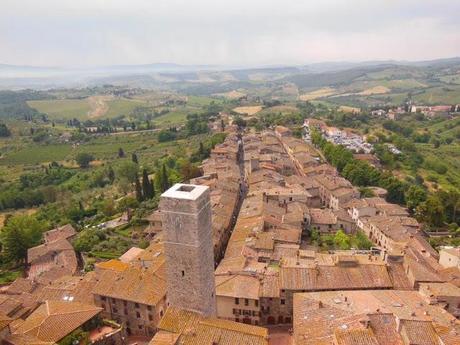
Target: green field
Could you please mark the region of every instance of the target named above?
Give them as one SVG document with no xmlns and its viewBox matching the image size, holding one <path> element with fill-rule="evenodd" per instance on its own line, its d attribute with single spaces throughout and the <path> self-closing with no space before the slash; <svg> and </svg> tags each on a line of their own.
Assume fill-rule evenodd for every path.
<svg viewBox="0 0 460 345">
<path fill-rule="evenodd" d="M 414 101 L 422 102 L 428 104 L 455 104 L 460 103 L 460 85 L 450 85 L 442 87 L 435 87 L 427 89 L 422 93 L 415 93 L 413 97 Z"/>
<path fill-rule="evenodd" d="M 38 110 L 39 111 L 48 115 L 51 120 L 67 120 L 75 118 L 79 120 L 84 120 L 102 118 L 110 118 L 120 116 L 128 116 L 135 107 L 141 106 L 146 104 L 146 102 L 140 100 L 118 99 L 107 100 L 106 103 L 108 107 L 107 111 L 99 116 L 92 116 L 90 112 L 94 110 L 90 103 L 89 98 L 81 99 L 49 100 L 29 101 L 27 102 L 29 106 Z"/>
<path fill-rule="evenodd" d="M 135 107 L 146 105 L 146 103 L 142 101 L 138 100 L 121 99 L 112 100 L 108 101 L 109 108 L 106 114 L 101 117 L 104 118 L 108 118 L 120 116 L 125 115 L 123 116 L 128 116 Z"/>
<path fill-rule="evenodd" d="M 220 99 L 202 96 L 188 96 L 187 100 L 187 104 L 193 106 L 204 106 L 208 105 L 213 101 L 216 103 L 220 103 L 223 101 Z"/>
<path fill-rule="evenodd" d="M 34 108 L 43 113 L 47 114 L 50 118 L 55 120 L 62 119 L 66 120 L 75 118 L 80 119 L 86 119 L 91 108 L 87 100 L 88 99 L 80 99 L 76 100 L 70 99 L 66 99 L 64 100 L 49 100 L 29 101 L 27 102 L 30 107 Z"/>
<path fill-rule="evenodd" d="M 186 119 L 187 113 L 185 109 L 177 109 L 179 110 L 174 110 L 166 114 L 156 117 L 153 121 L 154 124 L 161 127 L 176 125 L 182 124 L 186 122 Z"/>
</svg>

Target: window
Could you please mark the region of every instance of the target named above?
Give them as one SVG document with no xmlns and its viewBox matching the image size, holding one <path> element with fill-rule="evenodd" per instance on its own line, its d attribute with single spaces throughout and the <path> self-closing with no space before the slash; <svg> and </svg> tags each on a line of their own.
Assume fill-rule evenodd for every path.
<svg viewBox="0 0 460 345">
<path fill-rule="evenodd" d="M 101 296 L 101 300 L 104 301 L 106 301 L 106 297 L 105 296 Z"/>
<path fill-rule="evenodd" d="M 186 276 L 185 275 L 185 271 L 183 269 L 181 272 L 182 277 Z"/>
<path fill-rule="evenodd" d="M 118 313 L 117 307 L 116 309 L 114 306 L 113 311 L 114 313 Z"/>
<path fill-rule="evenodd" d="M 238 305 L 239 305 L 239 298 L 235 298 L 235 304 Z"/>
<path fill-rule="evenodd" d="M 245 299 L 245 306 L 248 306 L 249 304 L 249 300 L 247 299 Z"/>
<path fill-rule="evenodd" d="M 128 315 L 128 310 L 126 309 L 124 309 L 124 314 L 127 315 Z"/>
<path fill-rule="evenodd" d="M 239 318 L 235 318 L 235 322 L 239 322 Z"/>
<path fill-rule="evenodd" d="M 255 306 L 258 307 L 259 303 L 259 301 L 257 300 L 255 300 Z"/>
<path fill-rule="evenodd" d="M 140 313 L 138 312 L 136 312 L 136 317 L 139 318 L 140 318 Z"/>
<path fill-rule="evenodd" d="M 160 317 L 164 316 L 163 315 L 163 310 L 161 310 L 160 313 Z"/>
<path fill-rule="evenodd" d="M 144 327 L 141 325 L 139 325 L 138 328 L 141 329 Z"/>
<path fill-rule="evenodd" d="M 153 321 L 153 316 L 150 314 L 148 315 L 149 321 Z"/>
<path fill-rule="evenodd" d="M 104 309 L 106 309 L 106 305 L 104 303 L 100 306 Z"/>
<path fill-rule="evenodd" d="M 123 304 L 126 308 L 127 304 L 127 301 L 123 301 Z"/>
<path fill-rule="evenodd" d="M 147 310 L 150 311 L 152 310 L 152 308 L 149 304 L 149 306 L 147 306 Z"/>
<path fill-rule="evenodd" d="M 135 303 L 135 308 L 139 308 L 139 304 L 137 303 Z"/>
<path fill-rule="evenodd" d="M 280 301 L 282 305 L 285 305 L 285 299 L 281 299 Z"/>
</svg>

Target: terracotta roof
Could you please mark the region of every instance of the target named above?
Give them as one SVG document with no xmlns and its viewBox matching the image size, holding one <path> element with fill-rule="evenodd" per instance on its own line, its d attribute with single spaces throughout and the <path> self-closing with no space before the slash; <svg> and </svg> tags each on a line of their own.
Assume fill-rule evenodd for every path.
<svg viewBox="0 0 460 345">
<path fill-rule="evenodd" d="M 1 331 L 9 325 L 13 320 L 5 314 L 1 313 L 0 314 L 0 331 Z"/>
<path fill-rule="evenodd" d="M 449 268 L 443 269 L 439 271 L 439 273 L 442 279 L 453 284 L 454 285 L 458 287 L 460 287 L 460 269 L 456 267 L 451 267 Z"/>
<path fill-rule="evenodd" d="M 72 246 L 68 240 L 64 239 L 59 239 L 59 240 L 52 242 L 47 243 L 28 249 L 28 263 L 32 263 L 36 260 L 42 257 L 51 253 L 57 253 L 62 251 L 69 250 L 73 251 L 74 250 Z"/>
<path fill-rule="evenodd" d="M 454 332 L 460 323 L 440 306 L 428 304 L 417 291 L 376 290 L 366 291 L 337 291 L 306 293 L 298 293 L 294 295 L 294 330 L 296 345 L 331 345 L 336 330 L 346 330 L 365 329 L 369 326 L 379 345 L 425 344 L 421 339 L 425 338 L 426 344 L 432 345 L 441 343 L 433 343 L 432 340 L 439 336 L 433 326 L 440 324 Z M 402 328 L 398 331 L 396 319 L 401 323 Z M 404 339 L 411 340 L 405 343 Z"/>
<path fill-rule="evenodd" d="M 70 333 L 101 312 L 102 309 L 91 305 L 74 302 L 51 301 L 47 301 L 31 314 L 17 329 L 15 333 L 20 334 L 24 334 L 35 337 L 43 341 L 53 342 L 57 342 Z"/>
<path fill-rule="evenodd" d="M 28 293 L 32 292 L 36 287 L 37 289 L 37 283 L 30 279 L 23 278 L 19 277 L 14 282 L 9 285 L 5 291 L 6 293 L 11 294 L 21 294 L 25 292 Z"/>
<path fill-rule="evenodd" d="M 108 270 L 103 272 L 98 278 L 98 282 L 94 288 L 93 292 L 94 294 L 143 304 L 155 306 L 159 301 L 165 297 L 166 291 L 166 282 L 163 276 L 164 264 L 159 268 L 155 269 L 144 269 L 135 267 L 131 267 L 121 272 Z"/>
<path fill-rule="evenodd" d="M 315 268 L 305 267 L 281 267 L 280 272 L 281 289 L 294 290 L 315 291 L 344 289 L 356 289 L 389 288 L 393 287 L 390 277 L 385 266 L 379 265 L 359 265 L 354 267 L 323 266 L 319 265 Z"/>
<path fill-rule="evenodd" d="M 120 272 L 124 271 L 129 268 L 129 265 L 126 263 L 116 259 L 112 259 L 107 261 L 96 263 L 95 267 L 100 269 L 109 270 Z"/>
<path fill-rule="evenodd" d="M 428 296 L 440 296 L 459 297 L 460 299 L 460 288 L 450 283 L 420 283 L 419 286 L 419 291 L 424 294 Z"/>
<path fill-rule="evenodd" d="M 38 301 L 43 302 L 48 300 L 65 301 L 72 301 L 90 304 L 94 304 L 93 289 L 97 282 L 95 272 L 90 272 L 83 276 L 64 276 L 52 282 L 43 288 L 40 292 L 36 294 Z"/>
<path fill-rule="evenodd" d="M 180 334 L 172 333 L 162 331 L 158 331 L 148 345 L 176 345 L 178 340 L 180 336 Z"/>
<path fill-rule="evenodd" d="M 180 334 L 178 342 L 182 345 L 201 345 L 205 344 L 226 345 L 268 345 L 268 331 L 264 328 L 231 321 L 211 318 L 205 318 L 194 312 L 183 310 L 177 308 L 169 307 L 159 324 L 158 328 L 163 331 L 175 334 Z"/>
<path fill-rule="evenodd" d="M 122 255 L 119 259 L 121 262 L 128 263 L 132 261 L 136 258 L 142 253 L 143 253 L 144 249 L 139 248 L 135 247 L 132 247 Z"/>
<path fill-rule="evenodd" d="M 67 239 L 77 234 L 76 230 L 74 228 L 71 224 L 66 224 L 66 225 L 50 230 L 44 233 L 44 239 L 46 243 L 52 242 L 63 239 Z"/>
<path fill-rule="evenodd" d="M 216 286 L 216 296 L 221 296 L 238 298 L 259 299 L 260 281 L 256 276 L 246 275 L 229 275 L 227 276 L 216 276 L 215 282 Z"/>
<path fill-rule="evenodd" d="M 272 232 L 263 232 L 257 234 L 255 243 L 254 248 L 257 249 L 270 250 L 270 251 L 274 249 L 274 240 L 275 234 Z"/>
<path fill-rule="evenodd" d="M 410 320 L 401 320 L 400 323 L 401 330 L 400 333 L 404 340 L 409 344 L 437 345 L 441 345 L 439 338 L 433 326 L 432 322 L 428 321 Z"/>
<path fill-rule="evenodd" d="M 335 341 L 336 345 L 380 345 L 372 331 L 373 330 L 367 329 L 358 329 L 346 330 L 347 326 L 345 324 L 344 327 L 336 330 L 334 334 Z"/>
</svg>

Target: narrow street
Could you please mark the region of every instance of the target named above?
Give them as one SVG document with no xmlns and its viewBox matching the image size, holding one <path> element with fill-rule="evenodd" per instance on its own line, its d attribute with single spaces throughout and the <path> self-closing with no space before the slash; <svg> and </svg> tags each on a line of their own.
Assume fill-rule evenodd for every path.
<svg viewBox="0 0 460 345">
<path fill-rule="evenodd" d="M 237 218 L 241 208 L 243 202 L 246 196 L 247 192 L 247 183 L 245 174 L 244 159 L 244 149 L 243 136 L 240 131 L 238 134 L 238 163 L 240 174 L 240 182 L 241 180 L 239 194 L 237 204 L 235 208 L 233 213 L 230 232 L 232 232 L 236 224 Z"/>
<path fill-rule="evenodd" d="M 244 158 L 244 150 L 243 137 L 241 131 L 238 134 L 238 148 L 237 163 L 239 168 L 240 178 L 240 185 L 237 202 L 235 207 L 233 211 L 231 222 L 228 231 L 228 238 L 230 238 L 232 232 L 235 227 L 240 210 L 247 193 L 247 182 L 245 177 Z M 215 263 L 216 267 L 217 267 L 223 257 L 224 253 L 222 253 Z M 228 239 L 226 244 L 225 242 L 225 248 L 227 247 Z"/>
</svg>

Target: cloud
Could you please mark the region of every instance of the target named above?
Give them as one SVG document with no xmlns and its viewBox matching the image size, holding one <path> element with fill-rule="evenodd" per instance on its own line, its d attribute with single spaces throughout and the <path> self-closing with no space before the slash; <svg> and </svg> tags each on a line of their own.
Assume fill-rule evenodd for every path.
<svg viewBox="0 0 460 345">
<path fill-rule="evenodd" d="M 460 12 L 460 2 L 449 0 L 325 0 L 321 1 L 275 0 L 198 0 L 192 1 L 170 0 L 2 0 L 0 13 L 0 62 L 14 64 L 45 65 L 87 65 L 132 64 L 158 62 L 173 62 L 187 64 L 224 64 L 228 65 L 299 64 L 321 61 L 395 59 L 419 60 L 460 55 L 460 24 L 457 17 Z"/>
</svg>

